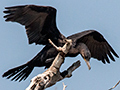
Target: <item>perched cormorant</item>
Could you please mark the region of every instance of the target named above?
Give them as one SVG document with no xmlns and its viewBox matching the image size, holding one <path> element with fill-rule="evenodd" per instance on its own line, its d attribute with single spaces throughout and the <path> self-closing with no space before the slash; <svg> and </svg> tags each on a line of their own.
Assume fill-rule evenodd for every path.
<svg viewBox="0 0 120 90">
<path fill-rule="evenodd" d="M 48 39 L 50 39 L 58 46 L 63 46 L 65 43 L 65 39 L 72 39 L 72 45 L 70 49 L 70 50 L 66 56 L 67 57 L 74 57 L 78 55 L 78 54 L 82 54 L 81 55 L 87 64 L 89 69 L 91 68 L 89 62 L 91 57 L 95 58 L 100 61 L 102 61 L 105 65 L 106 61 L 108 63 L 110 63 L 109 57 L 112 61 L 116 61 L 115 60 L 113 56 L 114 55 L 117 57 L 119 57 L 113 49 L 101 34 L 97 31 L 93 30 L 89 30 L 85 31 L 66 37 L 60 33 L 56 25 L 56 9 L 52 7 L 48 6 L 44 6 L 28 5 L 24 5 L 22 6 L 18 6 L 8 7 L 4 8 L 7 9 L 4 13 L 8 14 L 3 17 L 7 19 L 5 20 L 8 21 L 17 22 L 25 26 L 26 32 L 29 40 L 29 44 L 31 44 L 33 43 L 45 45 L 45 46 L 33 59 L 26 63 L 22 65 L 9 70 L 3 74 L 3 77 L 7 77 L 7 79 L 14 77 L 10 80 L 15 80 L 16 82 L 19 78 L 19 81 L 24 80 L 29 76 L 32 71 L 34 67 L 40 67 L 45 66 L 45 68 L 49 68 L 52 63 L 54 59 L 58 53 L 54 47 L 48 42 Z"/>
</svg>

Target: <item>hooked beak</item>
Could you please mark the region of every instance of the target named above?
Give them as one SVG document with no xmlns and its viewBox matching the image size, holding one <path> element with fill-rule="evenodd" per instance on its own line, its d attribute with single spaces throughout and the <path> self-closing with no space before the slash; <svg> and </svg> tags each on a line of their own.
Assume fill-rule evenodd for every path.
<svg viewBox="0 0 120 90">
<path fill-rule="evenodd" d="M 87 65 L 89 70 L 91 69 L 90 62 L 85 59 L 84 59 Z"/>
</svg>

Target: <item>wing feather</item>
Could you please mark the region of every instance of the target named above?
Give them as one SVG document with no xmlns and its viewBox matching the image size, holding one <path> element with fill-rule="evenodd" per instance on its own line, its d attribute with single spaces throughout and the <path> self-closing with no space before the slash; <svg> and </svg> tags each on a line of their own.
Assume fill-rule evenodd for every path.
<svg viewBox="0 0 120 90">
<path fill-rule="evenodd" d="M 105 65 L 106 61 L 108 63 L 110 63 L 110 61 L 108 57 L 109 56 L 112 61 L 116 61 L 115 60 L 113 56 L 113 55 L 119 58 L 119 56 L 117 54 L 105 39 L 102 34 L 101 34 L 98 32 L 94 30 L 86 30 L 88 31 L 83 31 L 83 32 L 72 35 L 66 38 L 72 39 L 77 46 L 79 43 L 83 43 L 86 44 L 89 49 L 91 53 L 91 57 L 95 58 L 102 61 Z"/>
<path fill-rule="evenodd" d="M 25 5 L 21 6 L 17 6 L 9 7 L 4 8 L 7 10 L 3 12 L 7 14 L 3 17 L 7 19 L 4 21 L 8 21 L 17 22 L 25 26 L 26 32 L 28 37 L 29 43 L 30 44 L 34 43 L 38 44 L 42 44 L 45 45 L 49 43 L 48 41 L 49 37 L 55 44 L 57 42 L 58 38 L 62 38 L 61 34 L 57 28 L 56 23 L 56 9 L 52 7 L 48 6 L 44 6 L 29 5 Z"/>
</svg>

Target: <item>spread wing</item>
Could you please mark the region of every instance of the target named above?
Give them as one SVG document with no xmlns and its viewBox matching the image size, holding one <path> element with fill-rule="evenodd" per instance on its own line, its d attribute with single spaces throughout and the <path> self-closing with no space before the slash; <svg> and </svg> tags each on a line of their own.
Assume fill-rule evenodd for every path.
<svg viewBox="0 0 120 90">
<path fill-rule="evenodd" d="M 61 35 L 59 31 L 56 26 L 56 9 L 52 7 L 47 6 L 43 6 L 29 5 L 25 5 L 21 6 L 17 6 L 9 7 L 4 8 L 7 10 L 3 12 L 7 14 L 3 17 L 7 19 L 5 20 L 8 21 L 17 22 L 25 26 L 27 35 L 29 40 L 29 44 L 32 44 L 33 43 L 46 45 L 48 42 L 49 37 L 54 43 L 57 42 L 57 39 L 62 37 L 61 36 Z"/>
<path fill-rule="evenodd" d="M 77 44 L 82 43 L 86 44 L 89 49 L 91 53 L 91 57 L 95 58 L 102 61 L 104 63 L 106 63 L 106 60 L 109 64 L 110 63 L 109 58 L 114 61 L 115 61 L 114 57 L 112 56 L 115 55 L 117 57 L 119 57 L 113 49 L 105 39 L 100 33 L 94 30 L 86 30 L 88 31 L 83 31 L 83 32 L 72 35 L 66 38 L 72 39 L 75 45 L 79 45 Z"/>
</svg>

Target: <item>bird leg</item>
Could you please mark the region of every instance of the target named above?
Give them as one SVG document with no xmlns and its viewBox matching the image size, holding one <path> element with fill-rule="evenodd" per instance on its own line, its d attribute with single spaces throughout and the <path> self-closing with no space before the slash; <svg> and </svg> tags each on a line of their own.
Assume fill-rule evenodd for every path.
<svg viewBox="0 0 120 90">
<path fill-rule="evenodd" d="M 66 55 L 69 50 L 72 42 L 68 42 L 62 47 L 62 51 L 64 52 L 59 52 L 55 59 L 50 67 L 51 68 L 49 68 L 44 72 L 43 73 L 38 75 L 31 79 L 31 83 L 30 84 L 26 90 L 44 90 L 44 89 L 53 85 L 57 83 L 55 82 L 57 82 L 65 78 L 68 78 L 72 76 L 72 72 L 80 66 L 80 61 L 75 62 L 75 63 L 66 70 L 62 72 L 59 71 L 59 70 L 61 66 L 64 61 L 65 53 Z"/>
</svg>

